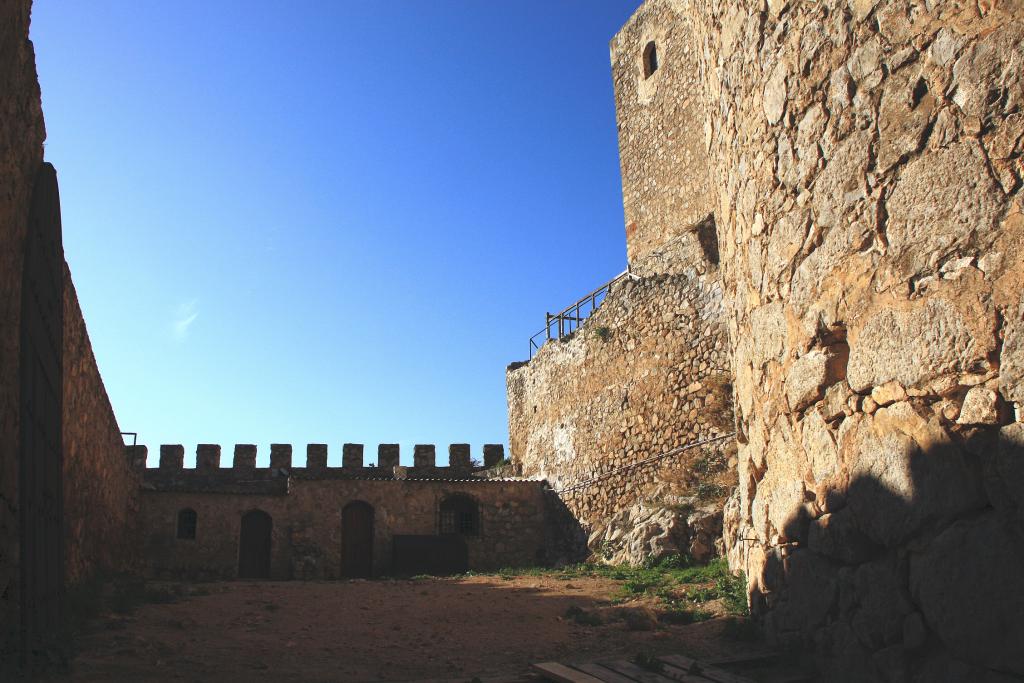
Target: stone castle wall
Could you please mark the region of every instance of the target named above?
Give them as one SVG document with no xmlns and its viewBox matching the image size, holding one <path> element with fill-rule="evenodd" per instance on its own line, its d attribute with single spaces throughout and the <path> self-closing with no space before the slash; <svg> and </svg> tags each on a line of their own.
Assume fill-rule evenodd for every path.
<svg viewBox="0 0 1024 683">
<path fill-rule="evenodd" d="M 97 574 L 106 574 L 133 569 L 139 560 L 135 525 L 137 521 L 139 477 L 129 466 L 119 428 L 97 366 L 70 272 L 65 265 L 64 310 L 64 353 L 63 439 L 64 457 L 65 577 L 70 585 Z"/>
<path fill-rule="evenodd" d="M 645 3 L 610 43 L 610 51 L 617 117 L 628 259 L 634 266 L 669 241 L 705 219 L 713 210 L 707 150 L 704 143 L 706 119 L 698 71 L 692 68 L 694 47 L 688 16 L 672 3 Z M 645 77 L 644 47 L 655 44 L 658 68 Z"/>
<path fill-rule="evenodd" d="M 685 263 L 682 257 L 698 249 L 696 234 L 686 232 L 648 260 L 673 263 L 674 272 L 653 274 L 648 263 L 638 264 L 636 271 L 646 275 L 619 283 L 573 336 L 546 343 L 529 362 L 512 364 L 507 371 L 511 461 L 523 475 L 546 479 L 590 536 L 590 547 L 617 560 L 636 561 L 660 548 L 668 529 L 634 540 L 638 547 L 602 547 L 637 525 L 638 518 L 665 508 L 698 507 L 716 501 L 735 480 L 729 466 L 728 443 L 721 441 L 641 466 L 637 463 L 690 443 L 732 432 L 730 373 L 718 270 L 704 260 Z M 694 539 L 684 538 L 677 541 L 683 552 Z M 706 554 L 708 538 L 695 550 Z M 595 482 L 572 488 L 596 477 Z"/>
<path fill-rule="evenodd" d="M 493 570 L 508 566 L 526 566 L 544 562 L 553 531 L 549 525 L 548 500 L 541 481 L 476 478 L 479 467 L 471 466 L 469 445 L 454 444 L 450 467 L 435 467 L 433 446 L 419 445 L 415 467 L 399 467 L 397 446 L 384 443 L 378 452 L 378 466 L 363 467 L 361 444 L 346 444 L 343 467 L 326 467 L 326 447 L 318 443 L 308 446 L 306 467 L 292 467 L 290 444 L 272 445 L 270 468 L 255 468 L 255 446 L 236 446 L 233 467 L 219 467 L 220 446 L 205 444 L 197 448 L 197 468 L 182 468 L 183 450 L 180 446 L 162 446 L 159 468 L 145 468 L 145 447 L 128 448 L 129 456 L 144 477 L 140 503 L 140 526 L 143 531 L 142 552 L 147 573 L 156 577 L 236 578 L 239 568 L 239 540 L 242 515 L 257 508 L 272 517 L 271 563 L 270 576 L 274 579 L 342 579 L 342 509 L 356 500 L 373 506 L 373 574 L 386 575 L 393 571 L 393 543 L 395 536 L 440 537 L 440 505 L 447 497 L 463 495 L 475 501 L 478 509 L 478 532 L 464 537 L 470 570 Z M 188 508 L 198 513 L 195 539 L 176 538 L 178 511 Z M 502 461 L 500 449 L 491 447 L 485 452 L 492 465 Z"/>
<path fill-rule="evenodd" d="M 28 40 L 31 1 L 13 0 L 0 5 L 0 321 L 0 486 L 0 677 L 18 675 L 19 658 L 20 596 L 19 481 L 22 281 L 26 237 L 33 186 L 43 161 L 44 125 L 32 43 Z M 122 440 L 96 366 L 74 287 L 65 265 L 63 352 L 63 512 L 65 568 L 57 568 L 71 584 L 98 572 L 114 571 L 130 567 L 136 543 L 131 526 L 138 481 L 125 464 Z"/>
<path fill-rule="evenodd" d="M 1024 412 L 1022 403 L 1024 239 L 1021 187 L 1024 122 L 1024 3 L 996 2 L 837 0 L 818 2 L 691 0 L 649 0 L 623 34 L 638 33 L 642 17 L 681 17 L 706 114 L 706 143 L 731 347 L 738 429 L 740 485 L 726 512 L 731 565 L 747 572 L 753 604 L 775 642 L 805 646 L 817 654 L 826 680 L 1003 680 L 1002 674 L 1024 675 L 1024 591 L 1016 577 L 1024 561 Z M 655 154 L 665 134 L 650 126 L 634 144 Z M 666 195 L 687 191 L 684 176 L 661 188 Z"/>
<path fill-rule="evenodd" d="M 11 0 L 0 4 L 0 322 L 0 465 L 0 679 L 11 664 L 16 666 L 19 618 L 19 511 L 18 481 L 20 329 L 22 270 L 26 229 L 34 180 L 43 158 L 42 144 L 45 134 L 32 44 L 28 39 L 31 0 Z"/>
</svg>

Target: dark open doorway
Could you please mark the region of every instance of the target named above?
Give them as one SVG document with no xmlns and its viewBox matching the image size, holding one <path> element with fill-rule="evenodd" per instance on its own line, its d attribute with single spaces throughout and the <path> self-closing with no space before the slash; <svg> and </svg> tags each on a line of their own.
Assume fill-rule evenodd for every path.
<svg viewBox="0 0 1024 683">
<path fill-rule="evenodd" d="M 372 506 L 362 501 L 354 501 L 345 506 L 342 512 L 342 576 L 353 578 L 369 578 L 372 574 L 373 560 L 374 510 Z"/>
<path fill-rule="evenodd" d="M 241 524 L 239 554 L 239 578 L 270 578 L 270 565 L 272 520 L 269 514 L 261 510 L 251 510 L 242 517 Z"/>
</svg>

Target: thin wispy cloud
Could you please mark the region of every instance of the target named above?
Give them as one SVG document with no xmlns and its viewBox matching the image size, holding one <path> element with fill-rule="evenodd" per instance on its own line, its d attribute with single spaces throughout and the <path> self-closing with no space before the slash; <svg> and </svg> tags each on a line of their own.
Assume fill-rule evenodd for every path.
<svg viewBox="0 0 1024 683">
<path fill-rule="evenodd" d="M 177 308 L 174 321 L 172 325 L 172 334 L 174 339 L 179 342 L 184 341 L 187 337 L 190 327 L 199 315 L 197 298 L 181 304 Z"/>
</svg>

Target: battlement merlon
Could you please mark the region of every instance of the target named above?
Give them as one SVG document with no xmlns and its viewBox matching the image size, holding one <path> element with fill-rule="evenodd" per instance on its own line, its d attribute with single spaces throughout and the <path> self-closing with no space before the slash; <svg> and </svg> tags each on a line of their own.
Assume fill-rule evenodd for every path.
<svg viewBox="0 0 1024 683">
<path fill-rule="evenodd" d="M 256 466 L 258 447 L 254 444 L 234 444 L 232 465 L 224 468 L 221 461 L 222 446 L 215 444 L 197 444 L 195 468 L 184 467 L 184 446 L 180 444 L 164 444 L 159 447 L 159 465 L 154 468 L 146 468 L 148 449 L 145 445 L 126 446 L 126 458 L 133 469 L 144 472 L 171 474 L 180 473 L 186 476 L 198 475 L 237 474 L 242 477 L 288 475 L 293 471 L 304 476 L 348 474 L 354 476 L 389 477 L 400 464 L 400 444 L 388 443 L 378 445 L 377 463 L 367 466 L 364 460 L 364 444 L 345 443 L 342 447 L 342 463 L 340 467 L 328 467 L 328 444 L 306 444 L 306 464 L 302 467 L 293 465 L 293 448 L 291 444 L 270 444 L 269 467 L 261 468 Z M 471 444 L 457 443 L 449 445 L 449 462 L 447 466 L 438 466 L 436 460 L 436 447 L 432 444 L 415 444 L 413 451 L 413 465 L 402 469 L 405 478 L 428 477 L 471 477 L 476 472 L 503 463 L 505 454 L 503 444 L 485 444 L 482 448 L 482 465 L 473 459 Z"/>
</svg>

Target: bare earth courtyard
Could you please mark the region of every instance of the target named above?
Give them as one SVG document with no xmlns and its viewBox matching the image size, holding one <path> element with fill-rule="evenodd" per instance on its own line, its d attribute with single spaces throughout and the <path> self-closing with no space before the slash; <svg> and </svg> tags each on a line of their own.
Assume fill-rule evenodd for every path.
<svg viewBox="0 0 1024 683">
<path fill-rule="evenodd" d="M 573 576 L 547 573 L 335 582 L 247 582 L 147 585 L 152 603 L 99 612 L 86 623 L 76 639 L 77 652 L 70 677 L 56 680 L 92 681 L 241 680 L 334 681 L 519 680 L 528 674 L 530 663 L 556 659 L 634 658 L 640 653 L 680 653 L 697 657 L 718 658 L 756 651 L 761 645 L 735 637 L 736 621 L 729 618 L 720 598 L 701 603 L 696 623 L 681 624 L 694 609 L 672 610 L 666 602 L 672 594 L 662 589 L 656 597 L 640 579 L 618 580 L 602 576 Z M 687 590 L 701 590 L 701 585 L 673 586 L 685 600 Z"/>
</svg>

